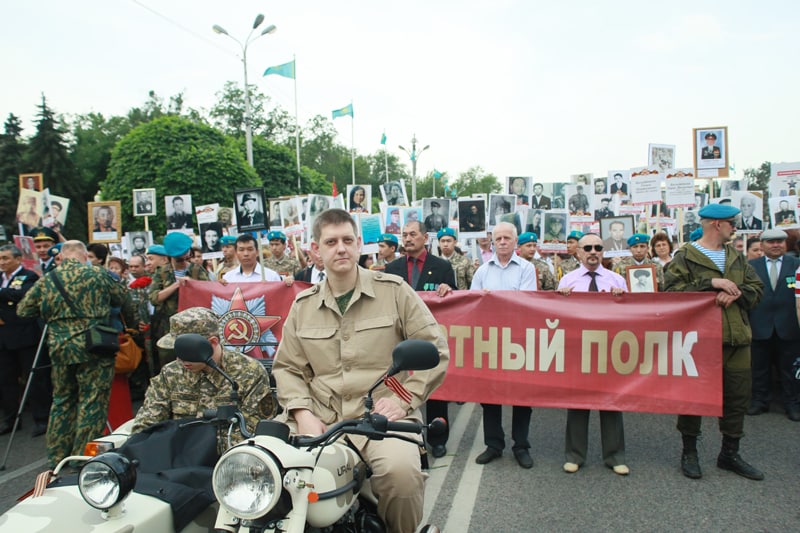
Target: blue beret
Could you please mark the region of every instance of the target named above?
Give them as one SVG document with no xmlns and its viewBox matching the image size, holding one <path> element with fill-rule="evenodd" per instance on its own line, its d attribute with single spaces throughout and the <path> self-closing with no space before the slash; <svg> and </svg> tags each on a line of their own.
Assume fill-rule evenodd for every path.
<svg viewBox="0 0 800 533">
<path fill-rule="evenodd" d="M 575 240 L 579 240 L 585 235 L 581 232 L 576 230 L 572 230 L 567 237 L 567 240 L 573 239 Z"/>
<path fill-rule="evenodd" d="M 236 241 L 237 238 L 235 236 L 227 235 L 226 236 L 222 236 L 219 240 L 221 245 L 235 245 Z"/>
<path fill-rule="evenodd" d="M 649 244 L 649 236 L 645 234 L 637 233 L 628 238 L 627 243 L 629 247 L 633 246 L 637 244 Z"/>
<path fill-rule="evenodd" d="M 286 234 L 281 231 L 270 231 L 267 235 L 267 239 L 268 241 L 275 240 L 280 240 L 284 242 L 284 244 L 287 240 Z"/>
<path fill-rule="evenodd" d="M 189 251 L 193 244 L 193 241 L 191 237 L 181 232 L 173 232 L 166 235 L 164 239 L 164 248 L 167 256 L 172 257 L 180 257 L 185 255 Z"/>
<path fill-rule="evenodd" d="M 164 246 L 159 244 L 156 244 L 151 246 L 147 249 L 147 253 L 150 254 L 162 256 L 167 256 L 166 250 Z"/>
<path fill-rule="evenodd" d="M 54 257 L 60 253 L 61 252 L 62 244 L 64 243 L 57 243 L 48 250 L 48 253 L 49 257 Z"/>
<path fill-rule="evenodd" d="M 710 219 L 730 219 L 736 216 L 740 213 L 740 209 L 737 208 L 730 205 L 712 204 L 708 204 L 699 210 L 698 214 L 701 218 Z"/>
<path fill-rule="evenodd" d="M 702 228 L 697 228 L 691 232 L 689 237 L 691 241 L 695 241 L 703 237 L 703 232 Z"/>
<path fill-rule="evenodd" d="M 389 244 L 391 244 L 397 246 L 399 245 L 399 242 L 397 236 L 393 234 L 382 234 L 379 240 L 379 242 L 383 242 Z"/>
<path fill-rule="evenodd" d="M 445 236 L 452 237 L 452 238 L 456 239 L 456 234 L 454 229 L 448 227 L 440 229 L 437 233 L 437 240 L 440 239 Z"/>
<path fill-rule="evenodd" d="M 522 245 L 531 242 L 537 242 L 538 238 L 537 234 L 533 232 L 524 232 L 519 236 L 518 241 L 518 245 Z"/>
</svg>

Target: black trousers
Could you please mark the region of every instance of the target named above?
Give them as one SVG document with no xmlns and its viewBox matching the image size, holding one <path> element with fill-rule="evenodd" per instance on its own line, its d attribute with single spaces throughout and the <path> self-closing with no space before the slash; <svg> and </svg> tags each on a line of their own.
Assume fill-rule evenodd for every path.
<svg viewBox="0 0 800 533">
<path fill-rule="evenodd" d="M 487 447 L 502 451 L 505 446 L 505 435 L 502 426 L 502 406 L 495 404 L 486 404 L 482 403 L 483 415 L 484 442 Z M 514 442 L 512 449 L 526 449 L 530 448 L 528 437 L 532 408 L 525 406 L 513 406 L 512 411 L 512 438 Z"/>
<path fill-rule="evenodd" d="M 447 401 L 437 400 L 428 400 L 426 403 L 426 421 L 428 424 L 436 418 L 443 418 L 446 423 L 446 429 L 439 434 L 428 436 L 428 442 L 431 446 L 442 445 L 446 444 L 448 440 L 449 434 L 448 403 Z"/>
<path fill-rule="evenodd" d="M 752 388 L 752 396 L 751 405 L 769 406 L 772 400 L 772 364 L 777 367 L 780 378 L 782 401 L 785 408 L 800 408 L 800 383 L 792 373 L 792 366 L 796 358 L 800 357 L 800 341 L 781 340 L 776 334 L 770 338 L 763 340 L 753 340 L 751 346 Z"/>
<path fill-rule="evenodd" d="M 7 419 L 13 420 L 19 409 L 19 405 L 24 385 L 20 387 L 20 382 L 27 383 L 36 352 L 37 346 L 14 349 L 0 347 L 0 366 L 3 370 L 0 374 L 0 393 L 2 397 L 2 405 Z M 47 423 L 52 399 L 52 391 L 50 383 L 50 363 L 46 347 L 43 346 L 37 367 L 40 368 L 34 372 L 27 400 L 34 421 L 38 423 Z"/>
</svg>

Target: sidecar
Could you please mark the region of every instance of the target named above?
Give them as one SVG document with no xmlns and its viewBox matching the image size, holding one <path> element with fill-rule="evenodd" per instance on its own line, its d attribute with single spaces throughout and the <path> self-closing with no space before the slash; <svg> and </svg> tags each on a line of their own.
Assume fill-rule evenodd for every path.
<svg viewBox="0 0 800 533">
<path fill-rule="evenodd" d="M 186 533 L 213 531 L 218 509 L 211 486 L 211 476 L 218 457 L 216 428 L 208 425 L 188 424 L 186 420 L 171 420 L 156 425 L 129 437 L 130 422 L 120 427 L 115 433 L 93 442 L 88 448 L 97 455 L 75 456 L 67 458 L 56 468 L 54 477 L 39 496 L 29 496 L 0 517 L 0 531 L 49 532 L 77 531 L 86 532 L 141 532 L 155 533 L 176 531 Z M 67 465 L 81 463 L 77 471 Z"/>
</svg>

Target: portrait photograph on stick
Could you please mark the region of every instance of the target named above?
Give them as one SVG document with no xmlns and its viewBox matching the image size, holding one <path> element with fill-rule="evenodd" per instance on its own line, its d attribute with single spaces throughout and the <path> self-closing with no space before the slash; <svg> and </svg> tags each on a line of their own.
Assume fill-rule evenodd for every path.
<svg viewBox="0 0 800 533">
<path fill-rule="evenodd" d="M 728 150 L 727 127 L 710 127 L 706 128 L 693 128 L 694 148 L 694 154 L 695 168 L 698 169 L 698 177 L 728 177 Z"/>
<path fill-rule="evenodd" d="M 634 293 L 653 293 L 658 291 L 658 287 L 656 281 L 656 268 L 655 264 L 640 265 L 628 266 L 625 271 L 627 284 L 629 292 Z"/>
<path fill-rule="evenodd" d="M 600 235 L 603 240 L 604 252 L 604 257 L 615 257 L 630 256 L 631 252 L 628 248 L 627 240 L 635 233 L 634 228 L 634 218 L 631 214 L 626 216 L 609 217 L 600 220 Z"/>
<path fill-rule="evenodd" d="M 153 187 L 149 189 L 133 189 L 133 216 L 152 216 L 156 215 L 156 204 L 155 200 L 156 196 L 156 191 Z"/>
<path fill-rule="evenodd" d="M 94 243 L 109 243 L 121 241 L 121 203 L 118 201 L 111 201 L 107 202 L 88 202 L 89 242 Z"/>
<path fill-rule="evenodd" d="M 242 189 L 234 192 L 235 205 L 237 210 L 238 233 L 261 230 L 266 228 L 265 203 L 263 188 L 253 188 L 251 189 Z"/>
<path fill-rule="evenodd" d="M 34 173 L 32 174 L 19 174 L 19 189 L 22 190 L 24 189 L 34 191 L 43 191 L 43 174 L 39 173 Z"/>
</svg>

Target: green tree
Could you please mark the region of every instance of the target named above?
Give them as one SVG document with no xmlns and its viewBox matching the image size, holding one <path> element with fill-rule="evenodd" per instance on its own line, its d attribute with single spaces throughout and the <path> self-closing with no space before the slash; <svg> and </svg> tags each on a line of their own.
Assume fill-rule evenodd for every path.
<svg viewBox="0 0 800 533">
<path fill-rule="evenodd" d="M 762 191 L 763 213 L 763 220 L 770 220 L 770 213 L 768 201 L 768 185 L 771 174 L 771 163 L 765 160 L 758 169 L 753 168 L 745 169 L 744 174 L 747 185 L 747 190 L 752 191 Z"/>
<path fill-rule="evenodd" d="M 16 231 L 15 219 L 19 188 L 18 174 L 23 166 L 23 158 L 26 146 L 21 139 L 22 127 L 20 119 L 10 112 L 4 124 L 4 132 L 0 136 L 0 222 L 6 230 L 6 236 L 10 239 Z"/>
<path fill-rule="evenodd" d="M 71 199 L 64 231 L 67 238 L 85 239 L 87 235 L 87 194 L 94 194 L 85 190 L 76 168 L 70 158 L 64 137 L 67 133 L 47 104 L 43 94 L 37 117 L 36 132 L 30 141 L 25 156 L 25 173 L 43 173 L 44 187 L 48 187 L 52 194 Z"/>
<path fill-rule="evenodd" d="M 89 113 L 75 117 L 72 128 L 73 145 L 70 155 L 71 160 L 79 172 L 84 189 L 91 194 L 99 190 L 100 183 L 106 179 L 112 150 L 118 141 L 131 130 L 132 126 L 129 118 L 116 116 L 106 119 L 101 113 Z"/>
<path fill-rule="evenodd" d="M 307 167 L 301 167 L 300 179 L 301 187 L 298 192 L 297 183 L 296 159 L 294 151 L 283 145 L 277 144 L 261 137 L 253 137 L 254 164 L 256 172 L 260 178 L 267 198 L 311 193 L 324 194 L 329 194 L 329 186 L 323 175 Z M 244 139 L 240 138 L 235 141 L 240 153 L 245 154 L 246 147 Z"/>
<path fill-rule="evenodd" d="M 239 147 L 234 140 L 208 126 L 195 123 L 182 117 L 169 116 L 159 118 L 135 128 L 117 143 L 112 153 L 108 177 L 102 184 L 103 199 L 122 201 L 123 229 L 142 229 L 143 221 L 134 219 L 132 215 L 132 189 L 145 188 L 155 188 L 157 193 L 157 205 L 163 206 L 163 196 L 179 194 L 191 194 L 194 206 L 218 202 L 222 205 L 231 205 L 235 189 L 261 186 L 260 181 L 255 171 L 247 164 Z M 156 236 L 165 234 L 166 218 L 163 214 L 150 221 L 150 227 Z"/>
<path fill-rule="evenodd" d="M 211 109 L 209 113 L 213 125 L 227 135 L 234 136 L 244 135 L 245 129 L 245 96 L 243 88 L 235 81 L 227 81 L 222 90 L 216 93 L 217 101 Z M 256 85 L 249 85 L 251 126 L 254 136 L 261 135 L 270 136 L 271 127 L 265 111 L 270 99 L 259 91 Z"/>
<path fill-rule="evenodd" d="M 499 193 L 502 189 L 500 182 L 496 176 L 490 173 L 486 173 L 480 166 L 474 166 L 459 175 L 458 179 L 449 185 L 450 189 L 458 196 L 463 197 L 478 193 Z"/>
</svg>

